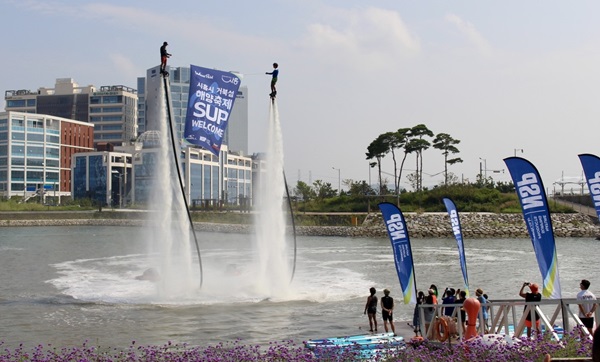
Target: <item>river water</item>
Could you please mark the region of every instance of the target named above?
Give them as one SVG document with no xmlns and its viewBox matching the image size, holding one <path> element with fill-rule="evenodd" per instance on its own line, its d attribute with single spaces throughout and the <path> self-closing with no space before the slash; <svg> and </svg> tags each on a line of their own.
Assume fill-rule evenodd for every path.
<svg viewBox="0 0 600 362">
<path fill-rule="evenodd" d="M 127 347 L 134 341 L 139 345 L 161 345 L 169 341 L 203 346 L 239 339 L 247 344 L 265 344 L 271 341 L 303 340 L 332 336 L 357 334 L 369 328 L 363 312 L 369 288 L 374 285 L 380 297 L 386 287 L 399 303 L 401 296 L 388 239 L 327 237 L 298 237 L 296 273 L 291 286 L 280 294 L 262 295 L 252 289 L 252 273 L 244 269 L 253 252 L 251 236 L 236 234 L 198 233 L 205 273 L 203 286 L 173 298 L 159 297 L 157 283 L 135 279 L 146 269 L 151 258 L 139 227 L 21 227 L 1 229 L 0 248 L 0 340 L 7 346 L 50 344 L 57 346 L 81 345 L 85 341 L 98 346 Z M 471 292 L 480 287 L 493 299 L 516 299 L 523 281 L 542 283 L 530 239 L 466 239 L 465 244 Z M 418 289 L 423 290 L 433 283 L 441 290 L 445 287 L 463 288 L 455 239 L 412 239 Z M 557 247 L 563 297 L 575 298 L 581 278 L 591 280 L 591 291 L 600 296 L 600 274 L 594 266 L 600 252 L 600 244 L 597 240 L 578 238 L 558 238 Z M 407 321 L 412 319 L 413 306 L 397 305 L 394 319 Z"/>
</svg>

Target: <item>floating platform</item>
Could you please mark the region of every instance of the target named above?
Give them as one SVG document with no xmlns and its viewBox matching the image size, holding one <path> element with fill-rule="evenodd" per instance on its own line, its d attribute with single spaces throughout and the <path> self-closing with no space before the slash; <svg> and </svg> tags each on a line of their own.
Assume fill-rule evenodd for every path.
<svg viewBox="0 0 600 362">
<path fill-rule="evenodd" d="M 351 354 L 355 357 L 362 359 L 369 359 L 384 356 L 393 350 L 404 349 L 407 347 L 403 337 L 394 335 L 393 333 L 382 333 L 380 334 L 366 334 L 308 340 L 304 343 L 306 348 L 312 351 L 316 357 L 323 358 L 332 358 L 337 356 Z"/>
</svg>

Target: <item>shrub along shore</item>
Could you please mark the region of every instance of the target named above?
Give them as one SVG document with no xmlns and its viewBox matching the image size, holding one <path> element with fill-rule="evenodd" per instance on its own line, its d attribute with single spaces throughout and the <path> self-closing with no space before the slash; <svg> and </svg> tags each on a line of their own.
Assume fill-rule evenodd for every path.
<svg viewBox="0 0 600 362">
<path fill-rule="evenodd" d="M 53 213 L 39 213 L 7 214 L 0 215 L 0 227 L 39 226 L 85 226 L 90 225 L 105 226 L 141 226 L 146 224 L 147 213 L 105 212 L 99 213 Z M 472 213 L 461 213 L 460 217 L 463 234 L 465 238 L 527 238 L 528 234 L 523 218 L 520 214 Z M 325 224 L 306 226 L 296 225 L 296 235 L 387 238 L 386 232 L 380 213 L 369 214 L 342 214 L 335 216 L 338 220 L 329 225 Z M 453 236 L 447 213 L 404 213 L 410 238 L 452 238 Z M 596 219 L 580 214 L 557 214 L 551 214 L 555 237 L 589 237 L 596 238 L 600 233 Z M 226 223 L 205 222 L 194 221 L 194 228 L 199 231 L 231 233 L 250 233 L 254 231 L 251 215 L 247 214 L 242 219 Z"/>
</svg>

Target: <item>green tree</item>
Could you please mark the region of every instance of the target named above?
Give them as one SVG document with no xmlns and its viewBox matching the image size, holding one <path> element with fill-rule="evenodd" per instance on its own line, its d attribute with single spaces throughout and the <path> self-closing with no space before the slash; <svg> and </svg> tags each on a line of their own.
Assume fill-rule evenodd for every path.
<svg viewBox="0 0 600 362">
<path fill-rule="evenodd" d="M 399 140 L 399 147 L 402 147 L 404 150 L 404 155 L 400 166 L 398 171 L 398 175 L 396 183 L 397 195 L 399 195 L 400 191 L 400 185 L 402 177 L 403 168 L 408 154 L 414 151 L 408 144 L 410 138 L 411 132 L 411 128 L 401 128 L 396 132 Z"/>
<path fill-rule="evenodd" d="M 370 162 L 370 167 L 378 166 L 378 176 L 380 188 L 379 193 L 382 194 L 382 182 L 381 161 L 383 158 L 389 151 L 388 143 L 385 140 L 385 136 L 382 134 L 377 137 L 367 148 L 366 159 L 369 160 L 375 159 L 376 162 Z"/>
<path fill-rule="evenodd" d="M 329 198 L 337 196 L 337 192 L 332 187 L 331 183 L 327 183 L 322 181 L 323 180 L 317 180 L 313 182 L 313 186 L 315 194 L 317 199 L 322 200 L 326 198 Z"/>
<path fill-rule="evenodd" d="M 413 180 L 409 181 L 416 191 L 422 190 L 422 152 L 430 147 L 431 143 L 423 137 L 433 137 L 433 132 L 428 129 L 424 124 L 420 124 L 413 127 L 407 132 L 407 139 L 404 145 L 405 155 L 409 153 L 416 153 L 416 173 Z"/>
<path fill-rule="evenodd" d="M 449 159 L 449 155 L 459 153 L 459 149 L 455 146 L 461 142 L 459 140 L 452 138 L 449 134 L 445 133 L 440 133 L 435 136 L 433 143 L 433 147 L 442 151 L 442 153 L 444 156 L 444 184 L 448 185 L 449 182 L 448 165 L 454 165 L 452 164 L 463 162 L 462 158 L 453 158 Z"/>
<path fill-rule="evenodd" d="M 346 185 L 348 189 L 348 194 L 353 197 L 364 196 L 371 196 L 376 195 L 376 192 L 365 180 L 356 182 L 352 180 L 346 180 Z"/>
<path fill-rule="evenodd" d="M 301 198 L 304 201 L 309 201 L 315 197 L 316 196 L 315 192 L 312 188 L 311 186 L 304 182 L 299 180 L 297 183 L 296 187 L 294 189 L 294 195 Z"/>
<path fill-rule="evenodd" d="M 410 132 L 412 140 L 408 141 L 412 144 L 409 146 L 413 149 L 416 154 L 416 161 L 417 183 L 417 191 L 421 191 L 423 187 L 423 151 L 427 150 L 431 145 L 429 141 L 424 138 L 427 137 L 433 137 L 433 131 L 429 130 L 427 126 L 423 124 L 419 124 L 419 125 L 412 127 Z"/>
</svg>

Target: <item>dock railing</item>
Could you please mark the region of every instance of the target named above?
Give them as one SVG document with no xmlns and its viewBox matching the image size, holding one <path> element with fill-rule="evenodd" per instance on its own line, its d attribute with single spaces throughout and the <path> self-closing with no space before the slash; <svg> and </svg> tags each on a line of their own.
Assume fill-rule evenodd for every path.
<svg viewBox="0 0 600 362">
<path fill-rule="evenodd" d="M 564 298 L 562 299 L 544 299 L 538 302 L 526 302 L 522 299 L 500 300 L 491 300 L 482 306 L 488 308 L 488 320 L 484 321 L 482 308 L 479 309 L 477 328 L 479 334 L 501 334 L 515 336 L 522 336 L 526 327 L 525 323 L 527 315 L 535 310 L 539 316 L 542 333 L 550 333 L 555 340 L 559 340 L 562 333 L 570 332 L 576 327 L 580 327 L 581 333 L 588 338 L 592 338 L 588 330 L 583 324 L 578 316 L 579 311 L 578 304 L 600 304 L 600 300 L 578 300 L 574 298 Z M 462 318 L 460 311 L 463 304 L 425 304 L 419 305 L 420 329 L 425 337 L 431 339 L 434 335 L 433 331 L 436 319 L 444 316 L 444 308 L 455 308 L 450 316 L 456 320 L 458 336 L 463 340 L 465 322 Z M 427 329 L 425 319 L 425 308 L 433 308 L 433 318 Z M 600 308 L 596 308 L 595 315 L 595 322 L 600 322 Z M 531 313 L 531 323 L 534 327 L 537 321 L 535 313 Z"/>
</svg>

